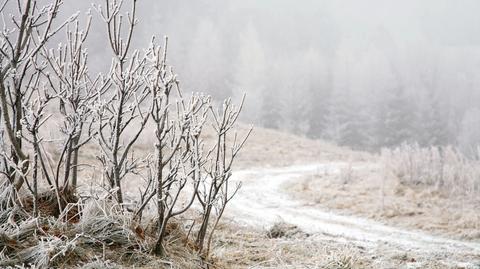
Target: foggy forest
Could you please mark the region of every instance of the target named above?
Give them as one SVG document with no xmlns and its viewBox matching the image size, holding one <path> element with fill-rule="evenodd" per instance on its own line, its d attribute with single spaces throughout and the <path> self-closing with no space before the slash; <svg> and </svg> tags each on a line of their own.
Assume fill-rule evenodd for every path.
<svg viewBox="0 0 480 269">
<path fill-rule="evenodd" d="M 477 1 L 467 1 L 457 6 L 451 1 L 405 1 L 394 3 L 390 1 L 265 1 L 173 1 L 157 2 L 144 0 L 139 8 L 143 23 L 136 37 L 139 43 L 148 42 L 152 34 L 169 37 L 171 41 L 170 58 L 176 72 L 180 74 L 183 87 L 187 92 L 206 92 L 218 100 L 231 96 L 238 98 L 247 93 L 247 108 L 242 116 L 245 122 L 316 138 L 331 140 L 341 145 L 370 150 L 416 142 L 423 146 L 456 144 L 466 153 L 476 155 L 476 148 L 479 142 L 479 106 L 480 94 L 476 87 L 478 83 L 477 72 L 479 34 L 476 26 L 478 5 Z M 90 39 L 95 41 L 93 57 L 101 59 L 106 46 L 95 39 Z M 89 8 L 89 2 L 66 5 L 74 11 Z M 98 62 L 100 66 L 109 62 Z"/>
</svg>

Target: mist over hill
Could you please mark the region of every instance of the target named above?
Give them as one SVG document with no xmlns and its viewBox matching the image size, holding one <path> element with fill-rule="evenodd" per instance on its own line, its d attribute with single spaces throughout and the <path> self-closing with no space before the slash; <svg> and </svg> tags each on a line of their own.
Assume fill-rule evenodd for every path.
<svg viewBox="0 0 480 269">
<path fill-rule="evenodd" d="M 480 92 L 478 88 L 480 81 L 480 36 L 479 19 L 476 12 L 480 7 L 479 1 L 462 1 L 461 5 L 454 0 L 431 1 L 403 1 L 399 2 L 374 0 L 364 1 L 295 1 L 291 0 L 269 1 L 202 0 L 196 1 L 162 1 L 144 0 L 139 3 L 139 19 L 143 22 L 134 40 L 137 45 L 148 43 L 152 32 L 161 37 L 167 35 L 170 42 L 170 62 L 178 73 L 184 89 L 188 92 L 207 92 L 219 100 L 231 95 L 240 98 L 244 91 L 248 95 L 243 121 L 317 138 L 322 138 L 355 148 L 370 149 L 398 145 L 404 142 L 417 142 L 424 146 L 452 144 L 458 145 L 465 151 L 472 151 L 480 141 Z M 107 69 L 110 62 L 101 60 L 105 53 L 107 45 L 97 41 L 95 33 L 105 31 L 98 25 L 94 26 L 91 40 L 95 40 L 92 59 L 98 59 L 98 72 Z M 85 3 L 69 1 L 65 4 L 64 15 L 79 10 L 82 15 L 91 6 Z"/>
</svg>

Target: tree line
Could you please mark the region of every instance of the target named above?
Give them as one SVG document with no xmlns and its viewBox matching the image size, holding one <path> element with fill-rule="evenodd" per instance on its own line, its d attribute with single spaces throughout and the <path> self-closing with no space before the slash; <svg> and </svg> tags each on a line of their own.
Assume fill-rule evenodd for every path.
<svg viewBox="0 0 480 269">
<path fill-rule="evenodd" d="M 182 30 L 173 36 L 179 50 L 172 52 L 173 61 L 189 76 L 183 81 L 189 90 L 202 89 L 220 99 L 229 94 L 240 97 L 239 92 L 247 91 L 248 97 L 243 120 L 267 127 L 279 129 L 315 138 L 327 139 L 340 144 L 362 149 L 376 150 L 382 147 L 392 147 L 405 142 L 418 143 L 424 146 L 449 144 L 459 146 L 465 151 L 474 151 L 479 142 L 480 131 L 478 127 L 480 92 L 477 88 L 480 81 L 478 74 L 479 51 L 477 42 L 468 36 L 474 30 L 463 27 L 465 34 L 453 39 L 435 25 L 440 21 L 435 15 L 412 18 L 412 25 L 402 25 L 410 31 L 401 31 L 394 26 L 405 21 L 361 21 L 354 25 L 348 18 L 337 15 L 342 9 L 322 1 L 308 6 L 292 5 L 286 0 L 272 6 L 231 1 L 199 1 L 194 4 L 196 12 L 189 12 L 183 3 L 171 3 L 166 17 L 151 17 L 152 23 L 165 26 L 166 31 Z M 440 7 L 427 5 L 418 8 L 431 8 L 440 9 Z M 452 27 L 459 23 L 452 21 Z"/>
</svg>

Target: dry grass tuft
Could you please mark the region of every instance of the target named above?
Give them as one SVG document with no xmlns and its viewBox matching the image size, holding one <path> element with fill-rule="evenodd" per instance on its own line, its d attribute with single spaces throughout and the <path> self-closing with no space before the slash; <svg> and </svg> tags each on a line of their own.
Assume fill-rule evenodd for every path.
<svg viewBox="0 0 480 269">
<path fill-rule="evenodd" d="M 357 260 L 357 258 L 351 254 L 341 254 L 339 255 L 334 257 L 330 257 L 330 260 L 324 268 L 327 269 L 352 269 L 356 268 Z"/>
<path fill-rule="evenodd" d="M 73 222 L 78 221 L 79 217 L 78 215 L 78 211 L 75 207 L 71 207 L 68 211 L 64 212 L 65 208 L 72 204 L 76 204 L 78 201 L 78 199 L 73 192 L 68 190 L 64 191 L 61 191 L 57 194 L 54 190 L 50 190 L 38 194 L 37 204 L 39 215 L 48 216 L 52 216 L 58 218 L 62 213 L 66 213 L 69 220 Z M 22 200 L 23 209 L 29 213 L 33 213 L 34 209 L 34 202 L 32 196 L 25 196 Z"/>
<path fill-rule="evenodd" d="M 15 206 L 2 210 L 14 213 L 15 222 L 10 218 L 0 218 L 0 267 L 19 266 L 41 268 L 127 268 L 133 266 L 140 268 L 204 268 L 206 262 L 199 256 L 182 224 L 184 220 L 173 221 L 169 227 L 166 242 L 167 257 L 161 259 L 149 253 L 155 241 L 155 234 L 148 234 L 147 224 L 155 222 L 150 219 L 143 223 L 131 223 L 132 215 L 118 207 L 115 203 L 107 199 L 102 200 L 91 199 L 84 201 L 79 201 L 75 206 L 81 210 L 78 221 L 74 222 L 68 221 L 64 217 L 72 206 L 66 206 L 64 211 L 60 213 L 58 218 L 53 216 L 41 216 L 33 219 L 28 212 L 21 211 Z"/>
<path fill-rule="evenodd" d="M 452 147 L 436 147 L 422 148 L 417 145 L 404 145 L 392 150 L 383 150 L 382 155 L 387 173 L 398 179 L 400 183 L 407 185 L 422 185 L 432 187 L 448 196 L 465 196 L 473 199 L 478 197 L 480 193 L 480 161 L 466 157 L 459 150 Z"/>
<path fill-rule="evenodd" d="M 308 236 L 308 235 L 301 231 L 297 226 L 293 225 L 283 222 L 276 222 L 267 232 L 267 237 L 270 238 L 286 238 L 299 237 L 303 236 L 304 237 Z"/>
<path fill-rule="evenodd" d="M 103 260 L 96 257 L 91 261 L 83 264 L 80 268 L 83 269 L 120 269 L 123 268 L 119 265 L 108 260 Z"/>
</svg>

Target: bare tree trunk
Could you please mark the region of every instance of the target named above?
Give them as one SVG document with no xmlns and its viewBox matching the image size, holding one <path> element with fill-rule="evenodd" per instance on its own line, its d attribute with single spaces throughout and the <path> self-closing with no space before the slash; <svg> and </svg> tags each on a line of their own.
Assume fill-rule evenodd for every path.
<svg viewBox="0 0 480 269">
<path fill-rule="evenodd" d="M 71 185 L 70 183 L 72 191 L 76 191 L 78 182 L 78 168 L 79 162 L 78 164 L 79 154 L 79 150 L 78 148 L 74 150 L 73 155 L 72 168 Z M 76 142 L 75 144 L 78 144 L 78 138 Z"/>
<path fill-rule="evenodd" d="M 204 243 L 208 228 L 209 220 L 211 214 L 212 206 L 210 203 L 207 207 L 203 217 L 201 226 L 197 236 L 196 243 L 197 247 L 198 246 L 200 254 L 203 251 Z"/>
<path fill-rule="evenodd" d="M 73 151 L 73 144 L 72 146 L 73 140 L 75 138 L 71 138 L 69 142 L 67 146 L 67 147 L 64 166 L 64 187 L 63 185 L 64 190 L 66 190 L 71 186 L 68 186 L 69 182 L 70 173 L 72 161 L 71 159 Z"/>
<path fill-rule="evenodd" d="M 163 222 L 165 218 L 165 204 L 163 200 L 164 199 L 163 194 L 163 160 L 162 147 L 160 142 L 157 146 L 157 172 L 156 176 L 157 180 L 157 201 L 158 227 L 158 231 L 159 237 L 156 244 L 154 252 L 159 255 L 163 255 L 164 251 L 162 246 L 164 234 L 164 224 Z"/>
<path fill-rule="evenodd" d="M 21 102 L 22 96 L 19 86 L 18 86 L 15 92 L 15 100 L 14 107 L 15 107 L 13 115 L 14 119 L 14 133 L 16 134 L 15 141 L 16 139 L 16 150 L 14 145 L 12 148 L 12 155 L 16 166 L 17 165 L 22 164 L 21 171 L 24 174 L 28 168 L 28 163 L 23 163 L 24 159 L 20 156 L 17 150 L 21 152 L 23 147 L 22 138 L 17 136 L 19 134 L 21 134 L 22 130 L 21 120 L 22 118 L 22 106 Z M 15 187 L 18 191 L 21 188 L 24 182 L 24 177 L 20 176 L 15 176 Z"/>
<path fill-rule="evenodd" d="M 35 151 L 34 149 L 33 168 L 33 174 L 32 178 L 33 182 L 33 207 L 34 217 L 38 217 L 38 150 L 37 152 L 38 147 L 36 146 L 39 143 L 36 132 L 37 131 L 33 132 L 33 136 L 34 142 L 33 140 Z"/>
</svg>

